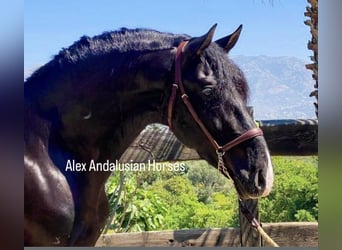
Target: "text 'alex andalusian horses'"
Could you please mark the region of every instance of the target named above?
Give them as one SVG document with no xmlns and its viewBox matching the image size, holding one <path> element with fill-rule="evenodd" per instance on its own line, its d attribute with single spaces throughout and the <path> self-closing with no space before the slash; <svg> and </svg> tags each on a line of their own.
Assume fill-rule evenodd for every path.
<svg viewBox="0 0 342 250">
<path fill-rule="evenodd" d="M 233 179 L 237 191 L 242 199 L 264 196 L 270 192 L 273 181 L 273 171 L 269 153 L 261 130 L 257 128 L 247 109 L 248 86 L 242 72 L 226 55 L 238 40 L 242 26 L 230 35 L 214 42 L 212 40 L 216 24 L 204 36 L 192 38 L 186 35 L 180 35 L 140 29 L 125 29 L 100 35 L 92 38 L 84 37 L 68 48 L 64 49 L 49 62 L 36 71 L 25 83 L 25 229 L 25 245 L 94 245 L 104 227 L 108 212 L 108 204 L 104 189 L 104 185 L 111 172 L 85 171 L 84 165 L 92 161 L 98 163 L 117 160 L 145 126 L 152 123 L 169 124 L 178 139 L 186 145 L 196 150 L 200 156 L 214 166 L 218 166 L 224 175 Z M 76 165 L 73 172 L 66 166 L 72 161 Z"/>
</svg>

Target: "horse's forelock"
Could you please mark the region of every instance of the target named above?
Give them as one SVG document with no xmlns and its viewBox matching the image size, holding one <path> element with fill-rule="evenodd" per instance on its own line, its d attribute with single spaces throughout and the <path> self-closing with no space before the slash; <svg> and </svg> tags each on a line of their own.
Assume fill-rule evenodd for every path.
<svg viewBox="0 0 342 250">
<path fill-rule="evenodd" d="M 237 92 L 241 95 L 243 101 L 247 102 L 249 95 L 249 88 L 245 77 L 242 71 L 227 55 L 217 44 L 213 43 L 205 52 L 204 56 L 210 65 L 213 71 L 218 79 L 219 87 L 217 85 L 219 92 L 226 91 L 230 88 L 235 88 Z"/>
</svg>

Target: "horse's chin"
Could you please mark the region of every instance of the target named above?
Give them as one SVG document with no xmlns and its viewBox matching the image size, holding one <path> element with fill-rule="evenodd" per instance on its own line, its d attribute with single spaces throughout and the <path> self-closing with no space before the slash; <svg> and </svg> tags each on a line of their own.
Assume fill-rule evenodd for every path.
<svg viewBox="0 0 342 250">
<path fill-rule="evenodd" d="M 237 188 L 236 189 L 239 195 L 239 198 L 243 200 L 253 199 L 257 199 L 268 196 L 269 193 L 264 193 L 266 192 L 260 193 L 252 193 L 240 191 L 239 192 Z"/>
<path fill-rule="evenodd" d="M 266 188 L 262 190 L 259 189 L 253 185 L 247 185 L 251 188 L 247 188 L 246 185 L 242 185 L 240 181 L 235 178 L 234 183 L 234 185 L 240 199 L 244 200 L 251 199 L 256 199 L 268 196 L 271 190 L 270 188 Z"/>
<path fill-rule="evenodd" d="M 244 200 L 253 199 L 257 199 L 261 197 L 263 196 L 261 194 L 257 192 L 256 193 L 245 191 L 247 190 L 243 189 L 235 184 L 235 188 L 237 192 L 240 199 Z"/>
</svg>

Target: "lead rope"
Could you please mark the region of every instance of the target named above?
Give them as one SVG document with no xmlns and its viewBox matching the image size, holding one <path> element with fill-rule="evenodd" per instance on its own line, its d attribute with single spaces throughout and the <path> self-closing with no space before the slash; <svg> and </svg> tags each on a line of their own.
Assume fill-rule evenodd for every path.
<svg viewBox="0 0 342 250">
<path fill-rule="evenodd" d="M 264 230 L 261 226 L 260 224 L 247 207 L 243 200 L 239 197 L 239 202 L 242 209 L 241 210 L 242 213 L 250 223 L 253 228 L 257 230 L 262 237 L 264 241 L 273 247 L 279 247 L 279 246 Z M 218 171 L 224 175 L 234 184 L 233 180 L 229 174 L 227 168 L 226 169 L 223 159 L 223 155 L 226 153 L 219 150 L 216 150 L 216 151 L 218 158 L 218 162 L 217 167 Z"/>
<path fill-rule="evenodd" d="M 241 198 L 239 198 L 239 202 L 241 207 L 241 211 L 242 213 L 247 219 L 250 222 L 251 226 L 259 232 L 265 242 L 266 242 L 273 247 L 279 247 L 279 246 L 264 230 L 261 226 L 260 224 L 255 218 Z"/>
</svg>

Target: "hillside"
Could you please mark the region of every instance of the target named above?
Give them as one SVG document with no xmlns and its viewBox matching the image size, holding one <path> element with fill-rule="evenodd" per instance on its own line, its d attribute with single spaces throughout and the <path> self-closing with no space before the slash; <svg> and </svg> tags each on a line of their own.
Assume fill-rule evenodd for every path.
<svg viewBox="0 0 342 250">
<path fill-rule="evenodd" d="M 314 108 L 313 104 L 314 98 L 308 96 L 313 89 L 314 83 L 311 76 L 311 72 L 305 68 L 305 62 L 297 58 L 293 57 L 247 56 L 231 56 L 234 61 L 244 72 L 249 84 L 251 93 L 250 98 L 250 105 L 254 107 L 254 117 L 257 119 L 274 119 L 309 118 L 315 118 Z"/>
</svg>

